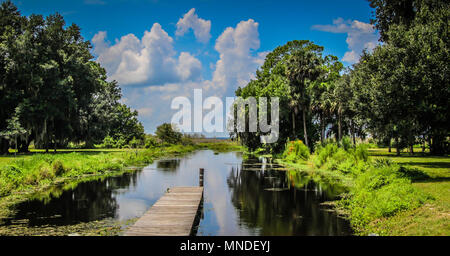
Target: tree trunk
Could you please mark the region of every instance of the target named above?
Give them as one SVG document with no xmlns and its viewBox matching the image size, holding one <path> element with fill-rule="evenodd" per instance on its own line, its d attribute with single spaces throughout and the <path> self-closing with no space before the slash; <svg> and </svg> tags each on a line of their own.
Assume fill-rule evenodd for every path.
<svg viewBox="0 0 450 256">
<path fill-rule="evenodd" d="M 306 112 L 304 107 L 302 111 L 303 115 L 303 122 L 304 134 L 305 144 L 308 148 L 309 146 L 307 133 L 306 122 Z"/>
<path fill-rule="evenodd" d="M 410 154 L 413 155 L 414 155 L 414 151 L 412 143 L 410 146 Z"/>
<path fill-rule="evenodd" d="M 6 139 L 0 138 L 0 154 L 3 155 L 8 153 L 9 146 L 9 142 Z"/>
<path fill-rule="evenodd" d="M 426 149 L 426 139 L 425 135 L 423 135 L 422 148 L 422 152 L 424 153 Z"/>
<path fill-rule="evenodd" d="M 392 152 L 391 147 L 391 137 L 389 137 L 388 142 L 388 152 L 391 153 Z"/>
<path fill-rule="evenodd" d="M 350 129 L 352 140 L 354 145 L 356 145 L 355 131 L 352 119 L 350 119 Z"/>
<path fill-rule="evenodd" d="M 296 131 L 295 122 L 295 111 L 292 111 L 292 138 L 294 141 L 296 136 L 295 129 Z"/>
<path fill-rule="evenodd" d="M 17 135 L 13 138 L 15 138 L 15 146 L 14 157 L 16 157 L 17 151 L 18 150 L 17 143 Z"/>
<path fill-rule="evenodd" d="M 397 137 L 395 138 L 396 146 L 396 152 L 397 156 L 400 156 L 400 152 L 399 145 L 400 147 L 399 142 L 399 138 Z"/>
<path fill-rule="evenodd" d="M 444 144 L 445 138 L 446 137 L 441 134 L 438 133 L 434 134 L 433 133 L 430 149 L 431 153 L 435 155 L 442 155 L 445 153 L 445 149 Z"/>
<path fill-rule="evenodd" d="M 29 151 L 29 146 L 30 142 L 27 140 L 21 140 L 18 150 L 19 153 L 28 153 Z"/>
<path fill-rule="evenodd" d="M 320 114 L 321 126 L 321 143 L 324 143 L 325 139 L 325 122 L 323 113 Z"/>
<path fill-rule="evenodd" d="M 338 142 L 340 142 L 342 138 L 342 131 L 341 116 L 341 110 L 338 110 Z"/>
</svg>

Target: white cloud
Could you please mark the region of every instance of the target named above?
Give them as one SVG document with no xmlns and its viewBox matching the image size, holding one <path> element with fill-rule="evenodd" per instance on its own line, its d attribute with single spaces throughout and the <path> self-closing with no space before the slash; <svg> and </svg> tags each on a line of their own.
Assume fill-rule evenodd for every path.
<svg viewBox="0 0 450 256">
<path fill-rule="evenodd" d="M 371 24 L 366 23 L 356 20 L 345 20 L 340 18 L 333 20 L 333 25 L 315 25 L 311 27 L 317 30 L 334 33 L 343 33 L 347 34 L 346 42 L 347 42 L 349 51 L 346 52 L 342 60 L 349 63 L 356 63 L 359 59 L 360 55 L 364 49 L 371 51 L 375 48 L 378 43 L 378 34 L 374 28 Z"/>
<path fill-rule="evenodd" d="M 213 72 L 211 79 L 203 79 L 201 70 L 202 64 L 198 59 L 186 52 L 177 53 L 173 47 L 173 39 L 163 30 L 159 24 L 155 23 L 150 31 L 146 31 L 141 39 L 132 34 L 124 36 L 111 45 L 106 39 L 108 33 L 104 32 L 97 33 L 92 40 L 94 47 L 93 51 L 98 60 L 107 71 L 110 78 L 118 80 L 123 89 L 124 97 L 122 101 L 139 112 L 139 119 L 144 123 L 147 132 L 153 132 L 156 126 L 165 122 L 170 122 L 172 115 L 178 111 L 169 109 L 173 98 L 180 96 L 192 97 L 194 89 L 203 89 L 203 97 L 216 96 L 222 98 L 233 95 L 238 86 L 245 86 L 254 76 L 256 70 L 263 62 L 268 52 L 257 52 L 260 46 L 258 23 L 253 20 L 241 21 L 234 27 L 226 28 L 215 42 L 215 49 L 220 55 L 218 60 L 214 63 L 207 63 Z M 125 85 L 137 84 L 143 86 L 127 86 Z"/>
<path fill-rule="evenodd" d="M 152 27 L 150 31 L 145 31 L 144 35 L 140 41 L 134 34 L 129 34 L 124 36 L 113 45 L 106 41 L 107 32 L 100 32 L 96 34 L 92 40 L 94 48 L 93 52 L 98 56 L 97 61 L 103 65 L 106 69 L 110 78 L 116 80 L 122 85 L 159 85 L 167 83 L 190 81 L 194 81 L 200 79 L 202 66 L 201 62 L 189 53 L 185 52 L 181 52 L 177 58 L 177 54 L 173 47 L 173 39 L 161 28 L 160 24 L 156 23 Z"/>
<path fill-rule="evenodd" d="M 214 86 L 230 93 L 233 95 L 238 86 L 244 87 L 254 75 L 257 68 L 261 65 L 264 60 L 266 53 L 253 54 L 253 51 L 259 49 L 260 43 L 258 29 L 258 23 L 251 19 L 247 21 L 241 21 L 235 28 L 229 27 L 220 35 L 216 41 L 215 49 L 219 52 L 220 58 L 215 65 L 215 69 L 212 81 Z"/>
<path fill-rule="evenodd" d="M 206 20 L 199 18 L 197 14 L 195 14 L 195 8 L 190 9 L 182 18 L 180 18 L 176 25 L 177 26 L 176 35 L 181 36 L 185 34 L 190 29 L 192 29 L 196 38 L 198 42 L 207 43 L 211 37 L 210 33 L 211 25 L 211 20 Z"/>
</svg>

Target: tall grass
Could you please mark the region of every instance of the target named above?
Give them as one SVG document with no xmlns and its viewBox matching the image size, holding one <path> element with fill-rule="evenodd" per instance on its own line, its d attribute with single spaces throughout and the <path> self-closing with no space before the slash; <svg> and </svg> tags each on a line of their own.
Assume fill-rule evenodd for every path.
<svg viewBox="0 0 450 256">
<path fill-rule="evenodd" d="M 334 143 L 325 143 L 316 147 L 314 153 L 309 157 L 308 162 L 316 170 L 321 170 L 323 174 L 328 174 L 332 176 L 344 177 L 350 179 L 349 192 L 338 202 L 338 206 L 348 212 L 352 226 L 359 232 L 364 233 L 365 229 L 370 222 L 380 218 L 392 216 L 401 211 L 417 208 L 430 198 L 412 185 L 411 180 L 424 178 L 427 175 L 418 170 L 397 165 L 391 161 L 383 159 L 371 160 L 368 153 L 368 145 L 364 144 L 360 144 L 356 146 L 351 145 L 350 140 L 343 140 L 340 144 Z M 295 152 L 292 146 L 288 144 L 286 149 L 288 153 L 283 155 L 284 161 L 294 163 L 305 160 L 305 156 L 297 153 L 293 154 L 288 152 Z"/>
<path fill-rule="evenodd" d="M 129 165 L 150 163 L 156 158 L 167 155 L 174 154 L 179 154 L 191 152 L 199 147 L 192 145 L 188 146 L 176 145 L 167 147 L 153 148 L 142 150 L 129 150 L 122 152 L 101 153 L 97 154 L 87 153 L 44 154 L 35 154 L 25 159 L 18 159 L 8 163 L 0 167 L 0 197 L 8 196 L 12 191 L 21 191 L 38 186 L 48 185 L 69 178 L 75 178 L 90 175 L 100 175 L 108 172 L 112 172 L 122 170 L 125 166 Z"/>
<path fill-rule="evenodd" d="M 310 156 L 310 152 L 308 147 L 300 140 L 296 140 L 298 141 L 289 141 L 286 143 L 285 150 L 282 155 L 283 158 L 288 161 L 294 162 L 304 161 L 308 160 Z"/>
</svg>

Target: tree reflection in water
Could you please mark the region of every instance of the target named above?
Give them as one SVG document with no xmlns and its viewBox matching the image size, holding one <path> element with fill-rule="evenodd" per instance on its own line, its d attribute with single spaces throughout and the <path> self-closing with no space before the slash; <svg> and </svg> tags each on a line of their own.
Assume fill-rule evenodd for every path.
<svg viewBox="0 0 450 256">
<path fill-rule="evenodd" d="M 97 178 L 84 182 L 52 187 L 44 193 L 36 194 L 31 200 L 17 205 L 17 213 L 10 221 L 28 222 L 31 226 L 54 225 L 66 225 L 105 219 L 125 220 L 141 216 L 166 192 L 167 188 L 181 186 L 198 186 L 198 168 L 205 168 L 205 196 L 203 216 L 200 220 L 197 235 L 350 235 L 351 231 L 348 222 L 337 217 L 334 213 L 325 211 L 320 203 L 330 199 L 343 191 L 334 185 L 298 172 L 281 170 L 282 166 L 268 162 L 264 159 L 242 160 L 241 153 L 221 153 L 217 155 L 211 150 L 203 150 L 183 158 L 157 161 L 142 169 L 120 176 L 101 179 Z"/>
<path fill-rule="evenodd" d="M 239 216 L 241 221 L 250 228 L 259 230 L 259 235 L 347 235 L 351 233 L 346 222 L 338 217 L 334 214 L 326 211 L 319 204 L 327 200 L 329 200 L 343 190 L 334 186 L 317 183 L 313 181 L 311 177 L 297 172 L 273 170 L 268 166 L 263 164 L 261 169 L 266 169 L 259 171 L 248 171 L 233 167 L 228 177 L 227 182 L 232 191 L 231 199 L 233 204 L 239 211 Z M 244 167 L 248 167 L 244 161 Z"/>
<path fill-rule="evenodd" d="M 61 186 L 54 186 L 44 193 L 40 193 L 33 195 L 32 199 L 21 204 L 17 205 L 14 220 L 27 219 L 30 226 L 49 225 L 66 225 L 92 221 L 107 218 L 115 218 L 118 206 L 115 196 L 131 186 L 136 186 L 139 174 L 141 170 L 133 172 L 117 177 L 100 178 L 76 184 Z"/>
</svg>

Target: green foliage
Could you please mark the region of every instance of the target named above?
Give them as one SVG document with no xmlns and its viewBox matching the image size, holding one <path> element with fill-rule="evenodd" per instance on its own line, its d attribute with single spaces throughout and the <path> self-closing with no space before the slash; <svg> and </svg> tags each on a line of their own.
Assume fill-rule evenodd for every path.
<svg viewBox="0 0 450 256">
<path fill-rule="evenodd" d="M 307 40 L 294 40 L 276 48 L 273 52 L 268 54 L 260 70 L 256 70 L 256 79 L 251 81 L 245 87 L 236 89 L 236 95 L 245 99 L 249 97 L 278 97 L 280 101 L 279 110 L 279 118 L 284 123 L 280 127 L 278 142 L 269 144 L 263 146 L 260 140 L 260 136 L 265 134 L 259 131 L 255 133 L 245 132 L 237 132 L 233 134 L 251 151 L 264 147 L 273 153 L 281 153 L 288 139 L 294 140 L 300 138 L 308 145 L 313 145 L 318 138 L 318 128 L 314 121 L 320 116 L 325 116 L 323 111 L 327 111 L 327 117 L 331 115 L 332 111 L 328 111 L 328 105 L 320 105 L 324 91 L 332 90 L 334 82 L 338 79 L 342 64 L 333 56 L 322 56 L 323 47 L 317 45 Z M 324 126 L 326 124 L 324 118 L 320 118 Z M 246 116 L 249 108 L 245 108 Z M 315 103 L 314 107 L 311 102 Z"/>
<path fill-rule="evenodd" d="M 144 147 L 148 149 L 149 148 L 155 147 L 159 145 L 155 137 L 150 135 L 147 135 L 145 136 Z"/>
<path fill-rule="evenodd" d="M 0 74 L 0 131 L 3 135 L 0 139 L 0 155 L 8 152 L 9 144 L 15 143 L 19 151 L 27 151 L 32 140 L 36 148 L 50 148 L 63 147 L 70 142 L 76 143 L 85 142 L 85 147 L 91 147 L 96 143 L 100 143 L 108 135 L 117 140 L 123 139 L 125 145 L 134 137 L 141 139 L 144 133 L 143 127 L 137 119 L 137 112 L 120 103 L 121 91 L 116 81 L 108 82 L 105 70 L 92 58 L 90 42 L 81 37 L 81 29 L 75 24 L 67 26 L 62 16 L 58 14 L 49 15 L 45 18 L 41 15 L 22 16 L 15 6 L 9 1 L 1 3 L 0 12 Z"/>
<path fill-rule="evenodd" d="M 350 137 L 348 136 L 344 136 L 341 141 L 340 144 L 343 148 L 346 152 L 347 151 L 352 147 L 352 143 Z"/>
<path fill-rule="evenodd" d="M 380 30 L 385 43 L 375 48 L 373 53 L 364 53 L 360 61 L 350 73 L 350 86 L 354 95 L 351 106 L 358 116 L 376 136 L 389 141 L 394 138 L 398 152 L 403 148 L 409 147 L 411 149 L 419 137 L 427 137 L 431 144 L 431 152 L 435 154 L 442 154 L 446 152 L 450 123 L 449 114 L 449 103 L 450 91 L 448 74 L 449 48 L 448 21 L 450 17 L 450 5 L 448 1 L 432 1 L 418 0 L 394 2 L 375 0 L 370 4 L 376 8 L 376 24 Z"/>
<path fill-rule="evenodd" d="M 417 208 L 425 202 L 429 197 L 411 185 L 411 180 L 422 179 L 428 177 L 422 171 L 397 165 L 390 160 L 384 159 L 375 159 L 372 163 L 368 157 L 368 146 L 364 144 L 360 144 L 355 147 L 351 147 L 350 139 L 343 139 L 340 146 L 336 143 L 325 143 L 316 147 L 315 154 L 309 158 L 315 168 L 330 174 L 337 173 L 337 177 L 348 177 L 352 180 L 349 194 L 340 201 L 339 205 L 349 211 L 352 225 L 358 230 L 362 230 L 372 221 L 378 218 L 387 217 L 391 216 L 401 211 Z M 291 142 L 286 145 L 286 149 L 283 155 L 284 161 L 290 163 L 295 163 L 305 160 L 305 155 L 302 155 L 295 145 L 302 145 L 307 149 L 302 143 Z"/>
<path fill-rule="evenodd" d="M 310 155 L 309 148 L 300 140 L 296 141 L 288 141 L 286 145 L 285 151 L 283 152 L 282 156 L 284 160 L 292 162 L 305 161 L 309 159 Z"/>
<path fill-rule="evenodd" d="M 102 148 L 108 148 L 106 149 L 114 148 L 116 147 L 116 143 L 114 139 L 115 138 L 109 137 L 111 136 L 107 136 L 103 139 L 103 143 L 99 146 Z"/>
<path fill-rule="evenodd" d="M 174 129 L 172 125 L 168 123 L 161 124 L 163 125 L 158 126 L 155 133 L 158 139 L 163 143 L 173 144 L 177 144 L 181 143 L 183 135 L 175 129 Z"/>
<path fill-rule="evenodd" d="M 190 152 L 201 147 L 193 145 L 176 145 L 174 146 L 143 150 L 124 150 L 120 152 L 102 153 L 98 154 L 80 153 L 52 154 L 35 154 L 24 159 L 18 159 L 4 165 L 0 165 L 0 197 L 8 196 L 14 191 L 22 191 L 63 181 L 65 179 L 80 178 L 86 175 L 102 175 L 106 173 L 122 171 L 125 166 L 136 164 L 150 163 L 157 157 L 165 156 Z"/>
<path fill-rule="evenodd" d="M 341 203 L 344 207 L 348 208 L 350 212 L 352 225 L 357 229 L 363 229 L 369 222 L 379 218 L 392 216 L 400 211 L 417 208 L 429 198 L 425 194 L 411 185 L 410 179 L 403 177 L 399 172 L 399 166 L 388 165 L 383 167 L 370 167 L 367 171 L 356 177 L 354 186 L 351 190 L 350 197 L 343 200 Z"/>
<path fill-rule="evenodd" d="M 182 136 L 180 143 L 183 145 L 187 146 L 188 145 L 194 145 L 194 143 L 192 139 L 186 136 Z"/>
</svg>

